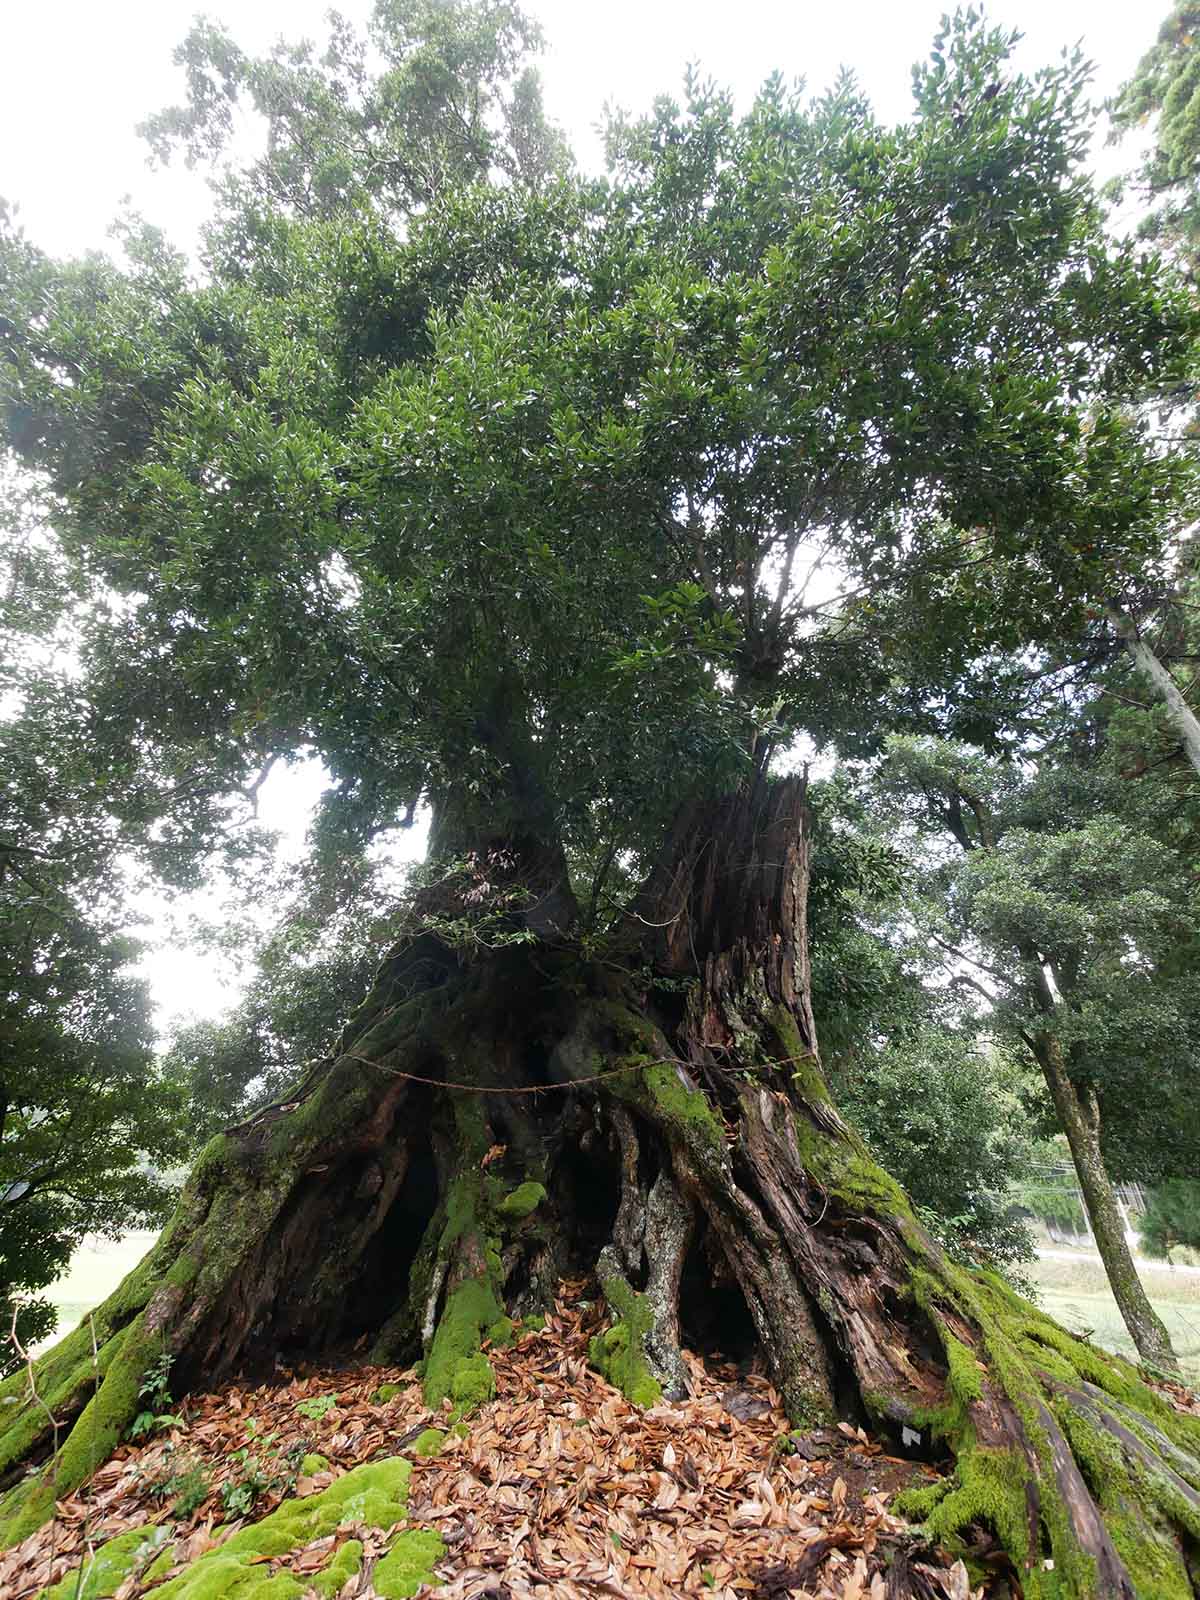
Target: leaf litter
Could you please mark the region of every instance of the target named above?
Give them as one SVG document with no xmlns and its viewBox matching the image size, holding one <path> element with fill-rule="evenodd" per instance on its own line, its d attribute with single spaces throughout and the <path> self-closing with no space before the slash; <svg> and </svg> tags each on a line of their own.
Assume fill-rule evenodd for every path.
<svg viewBox="0 0 1200 1600">
<path fill-rule="evenodd" d="M 447 1548 L 433 1584 L 418 1591 L 452 1600 L 522 1600 L 526 1596 L 646 1600 L 689 1595 L 754 1600 L 980 1600 L 961 1562 L 930 1548 L 887 1508 L 899 1489 L 935 1476 L 932 1466 L 899 1458 L 850 1424 L 795 1435 L 767 1377 L 685 1353 L 693 1392 L 689 1399 L 640 1411 L 586 1364 L 587 1343 L 601 1313 L 570 1283 L 542 1330 L 518 1331 L 516 1344 L 490 1351 L 497 1396 L 454 1431 L 448 1414 L 427 1408 L 414 1370 L 361 1366 L 279 1373 L 277 1381 L 252 1388 L 237 1384 L 186 1401 L 181 1424 L 146 1445 L 123 1444 L 79 1491 L 60 1502 L 55 1520 L 0 1557 L 0 1594 L 7 1600 L 32 1600 L 107 1540 L 144 1525 L 156 1541 L 118 1588 L 116 1600 L 138 1600 L 245 1524 L 268 1514 L 287 1494 L 312 1495 L 355 1466 L 402 1453 L 412 1459 L 408 1525 L 437 1530 Z M 361 1570 L 340 1587 L 336 1600 L 372 1600 L 371 1570 L 395 1531 L 348 1525 L 270 1563 L 301 1580 L 327 1566 L 345 1539 L 364 1545 Z M 230 1521 L 230 1494 L 246 1478 L 247 1451 L 265 1482 L 247 1516 Z M 184 1517 L 162 1486 L 190 1471 L 204 1493 Z M 414 1454 L 413 1444 L 434 1427 L 444 1430 L 440 1451 Z M 173 1542 L 173 1565 L 149 1575 L 151 1560 Z"/>
</svg>

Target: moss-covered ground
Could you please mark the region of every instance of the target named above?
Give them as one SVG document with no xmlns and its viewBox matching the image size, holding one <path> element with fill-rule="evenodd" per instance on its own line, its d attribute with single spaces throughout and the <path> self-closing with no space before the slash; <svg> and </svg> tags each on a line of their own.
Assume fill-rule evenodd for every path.
<svg viewBox="0 0 1200 1600">
<path fill-rule="evenodd" d="M 143 1562 L 143 1580 L 129 1587 L 129 1600 L 296 1600 L 308 1588 L 331 1600 L 346 1582 L 369 1575 L 376 1595 L 403 1600 L 432 1565 L 451 1582 L 480 1567 L 515 1594 L 555 1584 L 568 1587 L 570 1563 L 596 1563 L 624 1593 L 645 1592 L 645 1560 L 661 1561 L 661 1592 L 681 1592 L 693 1551 L 682 1530 L 702 1526 L 714 1533 L 703 1592 L 738 1600 L 732 1582 L 775 1562 L 796 1560 L 821 1524 L 820 1511 L 804 1512 L 818 1486 L 816 1468 L 773 1449 L 788 1425 L 763 1378 L 750 1379 L 750 1391 L 765 1402 L 749 1420 L 731 1417 L 726 1396 L 747 1384 L 729 1365 L 696 1370 L 696 1395 L 648 1415 L 602 1377 L 587 1360 L 589 1342 L 606 1329 L 594 1286 L 576 1285 L 552 1310 L 546 1328 L 517 1324 L 512 1343 L 490 1350 L 497 1395 L 457 1425 L 425 1405 L 420 1379 L 412 1369 L 335 1370 L 253 1388 L 241 1385 L 189 1400 L 185 1428 L 119 1452 L 96 1487 L 69 1497 L 58 1535 L 84 1527 L 98 1548 L 132 1531 L 128 1546 L 117 1545 L 126 1579 Z M 304 1444 L 298 1495 L 275 1507 L 267 1495 L 218 1547 L 176 1571 L 188 1538 L 202 1545 L 204 1527 L 229 1521 L 219 1490 L 237 1481 L 236 1449 L 248 1438 L 247 1422 L 272 1461 Z M 193 1462 L 204 1470 L 212 1488 L 208 1499 L 189 1514 L 153 1490 L 165 1466 L 177 1471 Z M 876 1481 L 878 1449 L 835 1434 L 837 1457 L 820 1471 L 865 1487 Z M 739 1498 L 768 1469 L 779 1508 L 768 1527 L 738 1517 Z M 649 1523 L 629 1507 L 651 1504 L 666 1486 L 680 1495 L 679 1522 Z M 38 1592 L 15 1576 L 22 1553 L 0 1554 L 0 1595 Z M 43 1582 L 51 1537 L 49 1527 L 36 1536 L 21 1568 Z M 866 1541 L 873 1514 L 858 1498 L 845 1512 L 858 1540 Z M 72 1600 L 77 1550 L 54 1598 Z M 158 1518 L 170 1541 L 158 1552 L 146 1541 Z M 344 1522 L 335 1503 L 352 1499 Z M 449 1533 L 443 1558 L 436 1529 Z"/>
<path fill-rule="evenodd" d="M 289 1563 L 316 1542 L 343 1530 L 370 1530 L 389 1537 L 387 1551 L 377 1559 L 370 1578 L 376 1593 L 386 1600 L 403 1600 L 432 1579 L 433 1569 L 446 1548 L 435 1531 L 396 1527 L 406 1520 L 411 1463 L 398 1456 L 359 1466 L 316 1494 L 286 1499 L 265 1517 L 241 1527 L 177 1572 L 178 1554 L 162 1526 L 145 1525 L 121 1534 L 87 1556 L 39 1600 L 107 1600 L 135 1570 L 147 1580 L 162 1578 L 151 1591 L 157 1600 L 295 1600 L 311 1589 L 332 1598 L 361 1569 L 364 1547 L 359 1538 L 347 1538 L 329 1548 L 329 1562 L 315 1571 L 293 1572 Z"/>
</svg>

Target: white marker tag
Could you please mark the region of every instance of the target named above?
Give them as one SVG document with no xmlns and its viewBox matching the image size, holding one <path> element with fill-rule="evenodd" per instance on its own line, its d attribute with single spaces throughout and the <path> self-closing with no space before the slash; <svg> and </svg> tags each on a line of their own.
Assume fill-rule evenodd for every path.
<svg viewBox="0 0 1200 1600">
<path fill-rule="evenodd" d="M 921 1432 L 910 1428 L 906 1425 L 902 1425 L 902 1444 L 904 1447 L 915 1446 L 920 1446 L 922 1438 Z"/>
</svg>

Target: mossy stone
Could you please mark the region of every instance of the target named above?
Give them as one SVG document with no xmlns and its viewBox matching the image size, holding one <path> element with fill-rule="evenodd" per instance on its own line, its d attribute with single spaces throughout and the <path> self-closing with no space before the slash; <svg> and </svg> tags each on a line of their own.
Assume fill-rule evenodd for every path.
<svg viewBox="0 0 1200 1600">
<path fill-rule="evenodd" d="M 222 1546 L 198 1558 L 185 1571 L 154 1590 L 156 1600 L 223 1600 L 232 1593 L 239 1600 L 295 1600 L 309 1584 L 300 1584 L 287 1572 L 271 1574 L 261 1557 L 280 1559 L 335 1531 L 342 1523 L 359 1523 L 387 1530 L 405 1517 L 411 1464 L 403 1458 L 395 1457 L 357 1467 L 316 1495 L 286 1500 L 266 1518 L 238 1530 Z"/>
<path fill-rule="evenodd" d="M 327 1600 L 331 1600 L 340 1593 L 342 1587 L 361 1570 L 363 1546 L 359 1540 L 350 1539 L 339 1546 L 332 1562 L 324 1569 L 310 1579 L 310 1587 Z"/>
</svg>

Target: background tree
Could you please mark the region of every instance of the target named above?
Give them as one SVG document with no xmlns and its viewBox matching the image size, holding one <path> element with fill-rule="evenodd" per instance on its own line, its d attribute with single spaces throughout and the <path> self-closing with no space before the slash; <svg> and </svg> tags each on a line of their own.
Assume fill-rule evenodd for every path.
<svg viewBox="0 0 1200 1600">
<path fill-rule="evenodd" d="M 836 779 L 815 787 L 812 874 L 809 901 L 813 1008 L 822 1057 L 834 1098 L 886 1169 L 900 1179 L 923 1220 L 948 1249 L 966 1261 L 989 1263 L 1010 1275 L 1033 1254 L 1029 1232 L 1014 1214 L 1019 1182 L 1038 1133 L 1027 1102 L 1028 1080 L 1017 1062 L 981 1030 L 977 1010 L 939 980 L 941 963 L 911 919 L 909 864 L 851 787 Z"/>
<path fill-rule="evenodd" d="M 1116 138 L 1150 126 L 1153 132 L 1149 151 L 1133 179 L 1136 194 L 1149 206 L 1142 231 L 1170 246 L 1193 272 L 1198 242 L 1197 179 L 1200 173 L 1200 49 L 1197 36 L 1200 10 L 1183 0 L 1175 5 L 1161 25 L 1155 44 L 1142 58 L 1130 80 L 1122 87 L 1111 108 Z"/>
<path fill-rule="evenodd" d="M 1195 1179 L 1175 1178 L 1168 1180 L 1152 1189 L 1140 1226 L 1143 1248 L 1147 1254 L 1169 1260 L 1171 1250 L 1178 1245 L 1194 1250 L 1200 1249 L 1200 1186 Z"/>
<path fill-rule="evenodd" d="M 28 692 L 22 712 L 0 721 L 0 1309 L 6 1332 L 14 1325 L 21 1345 L 45 1335 L 55 1326 L 54 1307 L 35 1293 L 55 1281 L 86 1233 L 113 1236 L 163 1222 L 177 1196 L 153 1167 L 174 1167 L 192 1147 L 183 1128 L 182 1099 L 175 1084 L 157 1069 L 147 987 L 129 971 L 139 948 L 121 929 L 126 919 L 104 850 L 85 820 L 71 762 L 83 752 L 59 747 L 55 768 L 45 760 L 45 719 L 57 719 L 72 698 L 61 685 Z M 6 1338 L 1 1359 L 6 1370 L 18 1364 L 17 1350 Z M 76 828 L 64 827 L 62 817 L 72 815 Z"/>
<path fill-rule="evenodd" d="M 1194 882 L 1172 849 L 1121 816 L 1131 797 L 1120 779 L 1060 750 L 1039 765 L 992 762 L 962 747 L 908 738 L 892 741 L 886 772 L 915 810 L 956 851 L 930 884 L 922 920 L 958 978 L 982 994 L 1016 1043 L 1023 1042 L 1043 1074 L 1060 1125 L 1068 1140 L 1094 1236 L 1126 1325 L 1144 1358 L 1171 1364 L 1170 1345 L 1136 1275 L 1105 1157 L 1102 1130 L 1110 1118 L 1117 1125 L 1126 1166 L 1139 1144 L 1162 1160 L 1194 1160 L 1194 1150 L 1170 1149 L 1173 1118 L 1195 1090 L 1196 1056 L 1193 956 L 1198 930 Z"/>
<path fill-rule="evenodd" d="M 227 205 L 264 220 L 280 210 L 297 217 L 323 218 L 377 208 L 393 220 L 417 213 L 456 189 L 490 177 L 533 188 L 570 163 L 562 138 L 545 120 L 538 74 L 530 59 L 542 46 L 541 28 L 515 5 L 498 0 L 377 0 L 363 35 L 341 16 L 330 14 L 330 36 L 320 54 L 311 43 L 277 45 L 268 57 L 249 58 L 221 25 L 201 18 L 174 55 L 186 74 L 187 103 L 150 117 L 140 129 L 158 160 L 167 162 L 181 150 L 189 165 L 216 163 L 230 143 L 239 111 L 265 126 L 266 154 L 244 169 L 225 168 L 217 186 Z"/>
</svg>

